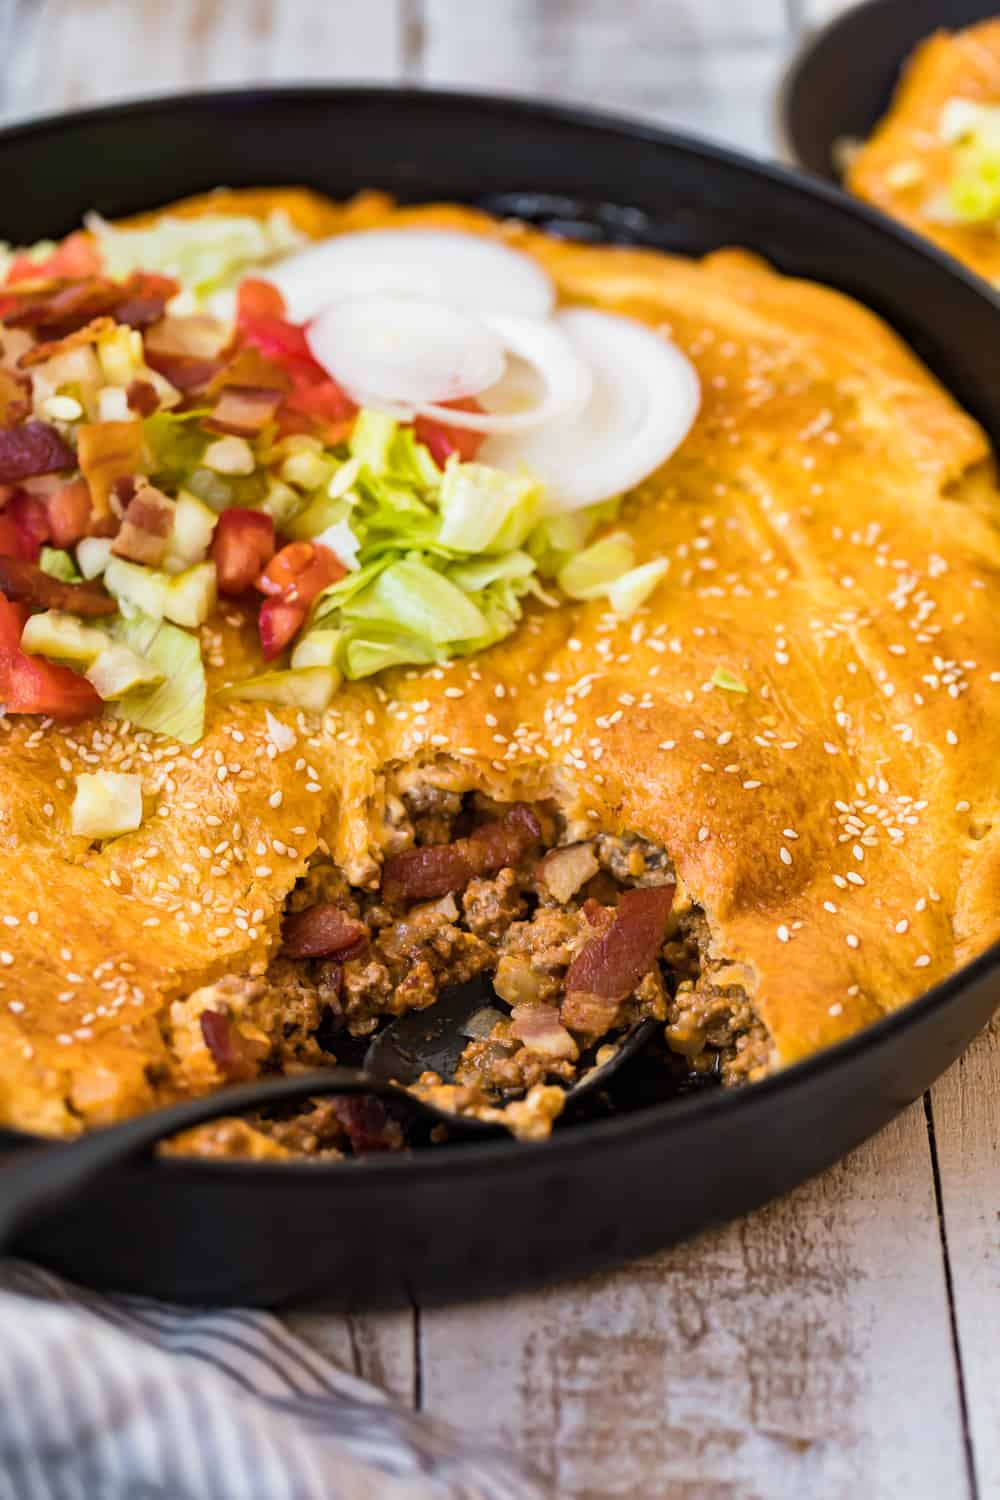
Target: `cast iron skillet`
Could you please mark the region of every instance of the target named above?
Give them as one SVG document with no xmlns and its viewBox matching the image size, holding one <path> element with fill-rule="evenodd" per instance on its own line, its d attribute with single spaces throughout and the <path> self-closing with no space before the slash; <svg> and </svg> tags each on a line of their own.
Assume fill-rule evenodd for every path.
<svg viewBox="0 0 1000 1500">
<path fill-rule="evenodd" d="M 183 1300 L 276 1304 L 321 1296 L 350 1308 L 466 1298 L 584 1271 L 647 1252 L 781 1194 L 861 1142 L 928 1087 L 988 1020 L 1000 995 L 1000 945 L 918 1002 L 824 1054 L 744 1091 L 660 1100 L 560 1131 L 548 1144 L 474 1143 L 337 1166 L 139 1159 L 68 1203 L 18 1245 L 21 1252 L 86 1282 Z M 994 376 L 1000 311 L 961 268 L 834 190 L 683 137 L 572 110 L 481 97 L 353 87 L 284 89 L 182 97 L 66 116 L 0 133 L 3 237 L 22 242 L 71 229 L 91 206 L 113 217 L 220 184 L 305 183 L 339 196 L 376 184 L 412 201 L 438 197 L 486 204 L 586 238 L 635 241 L 696 254 L 723 244 L 750 245 L 786 271 L 838 285 L 888 318 L 965 404 L 1000 438 L 1000 390 Z M 648 1074 L 637 1063 L 633 1097 L 649 1100 Z"/>
<path fill-rule="evenodd" d="M 837 164 L 838 141 L 867 138 L 887 108 L 902 67 L 917 44 L 938 29 L 957 30 L 1000 14 L 1000 0 L 864 0 L 814 33 L 793 59 L 783 81 L 777 104 L 777 129 L 785 157 L 819 176 L 835 182 L 841 179 Z"/>
</svg>

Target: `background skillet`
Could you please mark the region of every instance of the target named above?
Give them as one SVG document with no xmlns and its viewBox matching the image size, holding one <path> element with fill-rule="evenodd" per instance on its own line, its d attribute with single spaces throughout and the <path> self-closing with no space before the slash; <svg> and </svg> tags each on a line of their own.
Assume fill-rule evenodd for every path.
<svg viewBox="0 0 1000 1500">
<path fill-rule="evenodd" d="M 836 159 L 837 144 L 845 139 L 865 140 L 887 109 L 902 66 L 917 45 L 937 29 L 957 30 L 1000 14 L 996 0 L 892 0 L 864 0 L 814 33 L 792 60 L 784 76 L 777 100 L 775 126 L 783 156 L 832 183 L 841 181 Z"/>
<path fill-rule="evenodd" d="M 82 1278 L 183 1299 L 275 1303 L 323 1293 L 352 1307 L 483 1294 L 647 1251 L 717 1219 L 742 1212 L 826 1165 L 878 1127 L 944 1069 L 992 1012 L 999 987 L 993 951 L 910 1008 L 829 1053 L 741 1094 L 684 1100 L 582 1127 L 543 1147 L 475 1146 L 398 1161 L 368 1161 L 360 1168 L 182 1162 L 138 1163 L 40 1231 L 23 1250 Z M 787 270 L 839 286 L 886 316 L 995 436 L 1000 432 L 1000 404 L 987 383 L 1000 317 L 971 278 L 867 211 L 782 173 L 655 131 L 561 110 L 480 98 L 360 89 L 288 89 L 169 100 L 84 113 L 9 131 L 0 140 L 0 162 L 11 179 L 37 184 L 29 200 L 12 204 L 6 232 L 22 240 L 70 228 L 90 205 L 111 216 L 137 210 L 216 185 L 306 181 L 336 197 L 375 184 L 409 200 L 448 197 L 522 214 L 583 238 L 633 239 L 690 253 L 743 242 Z M 614 182 L 618 204 L 602 202 Z"/>
</svg>

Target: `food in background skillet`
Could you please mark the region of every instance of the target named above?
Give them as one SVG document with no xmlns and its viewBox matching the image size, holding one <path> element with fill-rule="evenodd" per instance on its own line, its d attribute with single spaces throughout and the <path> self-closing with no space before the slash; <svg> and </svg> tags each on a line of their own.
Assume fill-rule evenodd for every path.
<svg viewBox="0 0 1000 1500">
<path fill-rule="evenodd" d="M 936 242 L 992 282 L 1000 286 L 1000 17 L 955 33 L 940 31 L 921 43 L 908 62 L 890 109 L 867 143 L 852 156 L 846 177 L 851 190 Z"/>
<path fill-rule="evenodd" d="M 986 439 L 874 316 L 832 291 L 783 278 L 740 250 L 691 261 L 644 251 L 565 244 L 462 208 L 399 208 L 373 194 L 343 206 L 289 192 L 208 197 L 129 228 L 103 225 L 10 260 L 1 305 L 4 372 L 0 754 L 0 1119 L 24 1129 L 65 1134 L 263 1071 L 315 1064 L 470 975 L 494 974 L 497 1004 L 479 1017 L 455 1085 L 424 1079 L 433 1096 L 462 1111 L 506 1106 L 517 1134 L 545 1135 L 582 1054 L 637 1016 L 657 1017 L 677 1066 L 737 1084 L 805 1056 L 911 999 L 997 937 L 997 791 L 996 490 Z M 381 1109 L 325 1100 L 291 1118 L 228 1121 L 195 1133 L 184 1148 L 208 1153 L 321 1155 L 401 1144 L 400 1128 Z"/>
</svg>

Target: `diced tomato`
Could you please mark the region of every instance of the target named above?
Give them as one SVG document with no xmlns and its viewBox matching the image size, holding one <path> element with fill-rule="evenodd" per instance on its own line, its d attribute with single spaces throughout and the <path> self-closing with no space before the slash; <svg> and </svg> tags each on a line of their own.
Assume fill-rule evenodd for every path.
<svg viewBox="0 0 1000 1500">
<path fill-rule="evenodd" d="M 248 277 L 241 282 L 237 291 L 237 326 L 241 327 L 245 321 L 257 318 L 269 318 L 284 319 L 286 315 L 286 307 L 282 294 L 273 284 L 258 278 Z"/>
<path fill-rule="evenodd" d="M 281 598 L 283 602 L 308 606 L 324 588 L 344 577 L 347 570 L 333 551 L 323 544 L 310 542 L 294 542 L 282 548 L 272 559 L 258 581 L 259 590 L 270 596 Z"/>
<path fill-rule="evenodd" d="M 321 543 L 293 542 L 277 552 L 257 581 L 258 588 L 269 597 L 262 604 L 259 617 L 259 631 L 264 656 L 269 659 L 281 652 L 304 623 L 310 606 L 323 589 L 345 576 L 347 570 L 332 550 Z"/>
<path fill-rule="evenodd" d="M 92 276 L 101 270 L 100 257 L 91 237 L 82 230 L 71 234 L 59 244 L 53 253 L 43 261 L 36 261 L 23 254 L 16 257 L 7 271 L 6 284 L 12 284 L 20 281 L 47 278 L 59 278 L 74 279 Z"/>
<path fill-rule="evenodd" d="M 357 407 L 314 358 L 309 348 L 304 328 L 288 321 L 284 316 L 284 303 L 276 289 L 263 282 L 251 278 L 241 284 L 238 295 L 237 330 L 240 343 L 257 349 L 270 361 L 285 371 L 292 383 L 292 389 L 285 395 L 282 410 L 304 417 L 314 427 L 335 428 L 356 413 Z M 287 430 L 302 430 L 292 423 Z"/>
<path fill-rule="evenodd" d="M 51 530 L 45 503 L 23 491 L 18 491 L 7 504 L 5 514 L 13 524 L 20 542 L 20 549 L 17 555 L 25 561 L 37 562 L 43 545 L 50 539 Z"/>
<path fill-rule="evenodd" d="M 65 722 L 76 722 L 102 712 L 102 701 L 89 681 L 66 668 L 23 652 L 20 647 L 20 637 L 28 612 L 24 606 L 14 604 L 0 595 L 0 701 L 8 713 L 37 713 Z"/>
<path fill-rule="evenodd" d="M 308 614 L 307 606 L 285 602 L 279 596 L 264 599 L 260 609 L 258 624 L 262 651 L 265 658 L 271 660 L 282 652 L 301 628 Z"/>
<path fill-rule="evenodd" d="M 275 529 L 272 517 L 262 512 L 239 508 L 228 508 L 221 513 L 213 536 L 211 555 L 216 565 L 219 591 L 230 596 L 242 594 L 252 586 L 275 554 Z"/>
<path fill-rule="evenodd" d="M 48 498 L 46 507 L 51 539 L 55 547 L 64 548 L 73 546 L 87 533 L 92 507 L 89 487 L 84 479 L 78 478 L 54 491 Z"/>
<path fill-rule="evenodd" d="M 442 468 L 452 454 L 457 453 L 461 461 L 470 461 L 475 458 L 485 438 L 486 434 L 459 427 L 454 427 L 419 415 L 413 423 L 416 439 L 426 445 L 437 464 Z M 465 398 L 446 403 L 450 406 L 467 411 L 481 411 L 483 407 L 473 398 Z"/>
</svg>

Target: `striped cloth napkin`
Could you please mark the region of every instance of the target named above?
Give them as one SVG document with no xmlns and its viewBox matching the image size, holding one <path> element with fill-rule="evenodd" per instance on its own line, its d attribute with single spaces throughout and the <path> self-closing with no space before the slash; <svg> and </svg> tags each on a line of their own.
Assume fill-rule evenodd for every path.
<svg viewBox="0 0 1000 1500">
<path fill-rule="evenodd" d="M 0 1500 L 544 1500 L 545 1489 L 508 1455 L 488 1448 L 471 1435 L 394 1404 L 373 1387 L 331 1365 L 269 1314 L 245 1310 L 197 1311 L 139 1298 L 88 1293 L 24 1262 L 0 1262 Z"/>
</svg>

